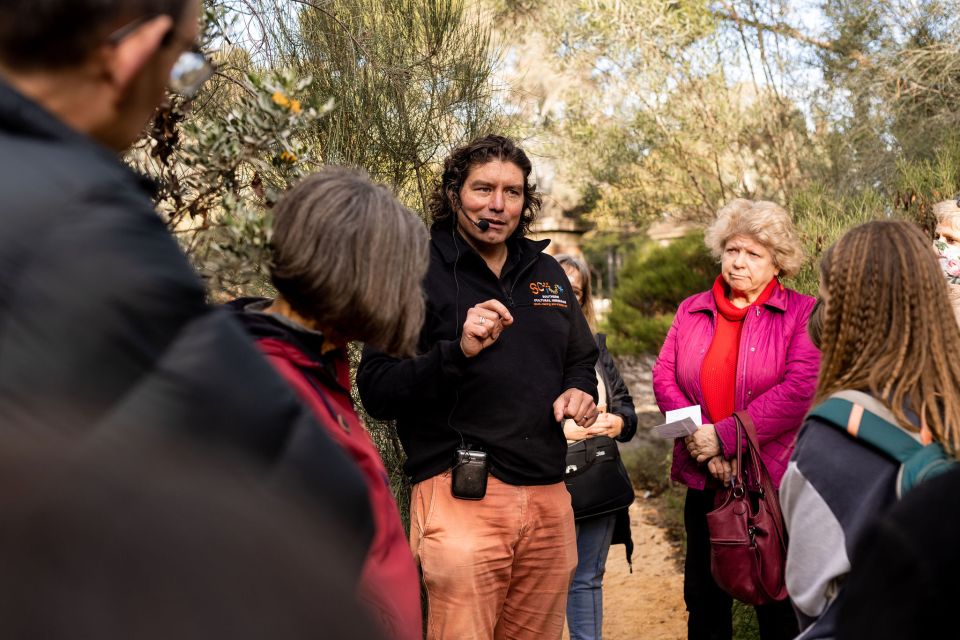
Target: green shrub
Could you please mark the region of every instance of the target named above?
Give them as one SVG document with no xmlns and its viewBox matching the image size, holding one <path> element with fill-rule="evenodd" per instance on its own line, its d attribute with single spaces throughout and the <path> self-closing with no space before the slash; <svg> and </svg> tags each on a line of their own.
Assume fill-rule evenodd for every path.
<svg viewBox="0 0 960 640">
<path fill-rule="evenodd" d="M 696 232 L 678 239 L 667 245 L 660 245 L 651 241 L 640 247 L 628 260 L 620 276 L 620 284 L 614 296 L 615 303 L 620 302 L 647 316 L 674 313 L 678 304 L 691 294 L 709 288 L 719 272 L 717 261 L 710 254 L 704 245 L 702 233 Z"/>
<path fill-rule="evenodd" d="M 819 261 L 821 254 L 849 229 L 869 221 L 888 217 L 888 205 L 878 192 L 871 190 L 859 194 L 838 196 L 828 193 L 819 187 L 815 186 L 798 193 L 792 198 L 788 206 L 802 241 L 807 259 L 799 274 L 784 281 L 787 286 L 808 295 L 818 295 Z"/>
<path fill-rule="evenodd" d="M 658 353 L 679 303 L 694 293 L 709 289 L 719 272 L 718 264 L 704 246 L 702 233 L 698 232 L 683 237 L 664 247 L 652 241 L 642 244 L 627 261 L 620 275 L 619 285 L 613 295 L 612 306 L 607 322 L 611 352 L 618 354 Z"/>
<path fill-rule="evenodd" d="M 754 607 L 743 603 L 734 599 L 732 614 L 733 638 L 736 640 L 760 640 L 760 634 Z"/>
<path fill-rule="evenodd" d="M 953 197 L 960 187 L 960 137 L 953 135 L 927 159 L 899 162 L 892 184 L 883 192 L 873 189 L 838 194 L 830 192 L 815 184 L 794 194 L 788 205 L 802 239 L 808 260 L 799 274 L 785 283 L 790 287 L 807 294 L 816 295 L 821 254 L 849 229 L 872 220 L 891 219 L 902 219 L 914 222 L 932 236 L 935 223 L 932 213 L 932 204 Z"/>
<path fill-rule="evenodd" d="M 615 326 L 609 319 L 610 332 L 608 336 L 608 349 L 613 353 L 618 355 L 631 354 L 654 354 L 658 353 L 673 321 L 674 313 L 651 316 L 635 315 L 627 326 L 620 324 Z"/>
</svg>

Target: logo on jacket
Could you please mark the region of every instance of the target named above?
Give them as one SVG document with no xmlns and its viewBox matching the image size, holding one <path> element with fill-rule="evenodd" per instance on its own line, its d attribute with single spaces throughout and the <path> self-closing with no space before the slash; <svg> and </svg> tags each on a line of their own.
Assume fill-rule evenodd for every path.
<svg viewBox="0 0 960 640">
<path fill-rule="evenodd" d="M 567 308 L 567 302 L 563 296 L 565 292 L 564 286 L 558 284 L 552 284 L 548 282 L 531 282 L 529 285 L 530 290 L 533 294 L 533 306 L 538 307 L 556 307 Z"/>
</svg>

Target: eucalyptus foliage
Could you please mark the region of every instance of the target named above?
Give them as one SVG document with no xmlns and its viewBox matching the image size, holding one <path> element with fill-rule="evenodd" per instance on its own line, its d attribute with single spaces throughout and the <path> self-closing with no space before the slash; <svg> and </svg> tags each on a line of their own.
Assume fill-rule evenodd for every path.
<svg viewBox="0 0 960 640">
<path fill-rule="evenodd" d="M 504 3 L 503 11 L 515 11 L 518 18 L 548 34 L 542 47 L 569 81 L 566 92 L 554 101 L 562 105 L 561 116 L 545 122 L 553 139 L 553 152 L 565 162 L 565 173 L 584 186 L 588 214 L 602 227 L 608 228 L 623 220 L 641 224 L 664 216 L 688 220 L 708 220 L 722 203 L 734 197 L 763 197 L 784 200 L 800 183 L 814 155 L 807 128 L 789 77 L 783 74 L 772 54 L 755 61 L 756 43 L 743 44 L 740 32 L 715 12 L 715 4 L 701 0 L 562 0 L 554 2 L 528 3 L 517 9 L 515 3 Z"/>
<path fill-rule="evenodd" d="M 312 78 L 286 69 L 261 69 L 252 64 L 247 52 L 225 44 L 224 35 L 229 19 L 223 11 L 209 8 L 206 15 L 205 43 L 219 70 L 192 104 L 175 97 L 160 109 L 146 135 L 127 157 L 130 163 L 157 183 L 156 208 L 206 281 L 209 293 L 216 299 L 262 290 L 265 283 L 264 267 L 268 258 L 269 210 L 281 193 L 317 164 L 306 133 L 333 107 L 329 98 L 322 102 L 311 92 Z"/>
<path fill-rule="evenodd" d="M 444 154 L 455 144 L 494 127 L 498 110 L 494 102 L 491 75 L 496 56 L 486 15 L 462 0 L 329 0 L 323 1 L 207 0 L 204 45 L 218 64 L 218 73 L 192 105 L 176 100 L 160 112 L 145 138 L 129 156 L 130 162 L 159 183 L 157 207 L 217 297 L 264 290 L 270 207 L 299 178 L 325 164 L 357 166 L 392 186 L 406 203 L 424 213 L 431 181 Z"/>
</svg>

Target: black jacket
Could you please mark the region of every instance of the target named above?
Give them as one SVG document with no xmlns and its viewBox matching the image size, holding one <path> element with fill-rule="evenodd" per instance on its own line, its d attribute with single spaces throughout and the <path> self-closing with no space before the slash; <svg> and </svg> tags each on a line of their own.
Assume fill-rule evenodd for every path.
<svg viewBox="0 0 960 640">
<path fill-rule="evenodd" d="M 554 420 L 552 404 L 565 389 L 578 388 L 596 397 L 596 344 L 561 266 L 542 251 L 549 242 L 515 238 L 508 241 L 508 257 L 499 280 L 480 257 L 458 234 L 433 226 L 430 265 L 424 284 L 427 300 L 427 316 L 420 338 L 420 356 L 399 361 L 367 346 L 356 379 L 363 406 L 374 418 L 397 419 L 398 433 L 408 457 L 405 470 L 417 483 L 450 468 L 462 433 L 466 442 L 488 451 L 492 475 L 507 483 L 521 485 L 548 484 L 563 481 L 566 445 L 560 425 Z M 515 320 L 498 341 L 473 358 L 466 358 L 459 347 L 459 336 L 469 307 L 493 298 L 508 306 Z"/>
<path fill-rule="evenodd" d="M 900 640 L 908 638 L 931 638 L 954 637 L 956 622 L 954 611 L 959 595 L 960 556 L 955 548 L 960 534 L 960 468 L 925 482 L 906 495 L 864 533 L 852 557 L 851 570 L 844 587 L 845 599 L 838 612 L 836 639 L 841 640 Z"/>
<path fill-rule="evenodd" d="M 373 531 L 362 478 L 339 448 L 326 436 L 225 310 L 214 310 L 205 301 L 205 290 L 154 209 L 141 181 L 109 151 L 75 131 L 9 87 L 0 82 L 0 297 L 0 427 L 104 433 L 112 429 L 185 433 L 215 445 L 211 450 L 233 450 L 252 458 L 273 475 L 293 479 L 340 518 L 363 543 L 356 555 L 359 564 Z"/>
<path fill-rule="evenodd" d="M 597 333 L 596 340 L 599 350 L 599 373 L 607 395 L 607 412 L 621 417 L 624 423 L 621 433 L 616 439 L 620 442 L 627 442 L 633 438 L 636 433 L 638 420 L 632 398 L 615 362 L 606 347 L 606 335 Z M 611 544 L 624 544 L 626 548 L 626 558 L 632 569 L 632 553 L 634 547 L 628 507 L 617 512 L 615 525 Z"/>
<path fill-rule="evenodd" d="M 599 357 L 598 361 L 601 380 L 604 384 L 607 396 L 607 412 L 620 416 L 624 422 L 621 433 L 616 439 L 621 442 L 627 442 L 633 438 L 637 429 L 638 420 L 632 398 L 626 385 L 611 355 L 606 347 L 606 334 L 596 334 L 596 340 L 599 351 Z"/>
</svg>

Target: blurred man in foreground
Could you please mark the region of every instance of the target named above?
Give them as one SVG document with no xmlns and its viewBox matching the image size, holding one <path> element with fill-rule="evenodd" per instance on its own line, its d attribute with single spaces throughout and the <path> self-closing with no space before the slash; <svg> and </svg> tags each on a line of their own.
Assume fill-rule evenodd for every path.
<svg viewBox="0 0 960 640">
<path fill-rule="evenodd" d="M 173 430 L 207 441 L 216 452 L 235 447 L 275 475 L 295 480 L 354 533 L 359 543 L 352 559 L 358 569 L 373 530 L 363 482 L 355 468 L 321 430 L 226 313 L 206 305 L 204 289 L 153 208 L 141 180 L 115 157 L 137 137 L 169 86 L 189 96 L 212 72 L 195 48 L 200 7 L 199 0 L 7 0 L 0 5 L 0 200 L 0 372 L 0 426 L 22 425 L 21 429 L 89 434 L 133 429 L 162 432 Z"/>
<path fill-rule="evenodd" d="M 383 640 L 349 588 L 355 572 L 341 553 L 344 543 L 339 534 L 310 517 L 297 501 L 259 487 L 248 466 L 221 461 L 213 463 L 173 440 L 139 438 L 133 431 L 123 442 L 105 441 L 79 446 L 69 439 L 8 436 L 0 449 L 0 592 L 0 637 L 9 639 L 190 640 L 317 640 Z"/>
</svg>

